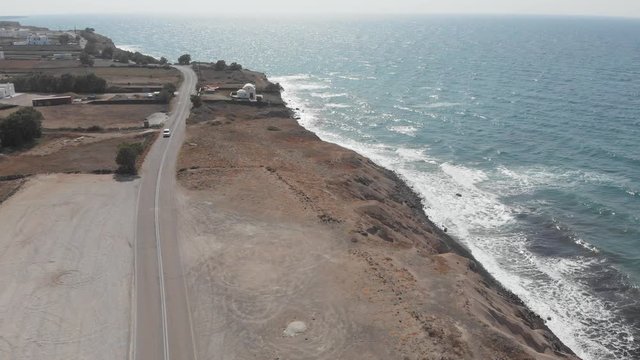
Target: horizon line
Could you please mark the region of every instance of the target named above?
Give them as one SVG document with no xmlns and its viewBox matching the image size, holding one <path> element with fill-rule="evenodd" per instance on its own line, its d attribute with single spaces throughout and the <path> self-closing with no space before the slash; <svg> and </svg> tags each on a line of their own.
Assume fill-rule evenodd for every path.
<svg viewBox="0 0 640 360">
<path fill-rule="evenodd" d="M 143 15 L 127 12 L 109 12 L 93 13 L 90 12 L 86 13 L 44 13 L 20 15 L 4 15 L 0 16 L 0 21 L 7 20 L 43 16 L 58 16 L 62 17 L 83 16 L 121 16 L 144 17 L 162 16 L 185 17 L 208 18 L 233 17 L 242 18 L 269 17 L 267 18 L 282 17 L 293 17 L 297 16 L 302 17 L 351 17 L 355 16 L 370 17 L 405 17 L 438 16 L 483 17 L 542 17 L 565 18 L 619 19 L 640 20 L 640 16 L 624 15 L 570 14 L 532 13 L 468 12 L 470 13 L 458 12 L 429 12 L 419 13 L 399 12 L 395 13 L 373 12 L 362 13 L 357 12 L 266 12 L 251 14 L 236 12 L 228 12 L 212 14 L 193 13 L 183 12 L 179 13 L 161 12 L 149 12 Z"/>
</svg>

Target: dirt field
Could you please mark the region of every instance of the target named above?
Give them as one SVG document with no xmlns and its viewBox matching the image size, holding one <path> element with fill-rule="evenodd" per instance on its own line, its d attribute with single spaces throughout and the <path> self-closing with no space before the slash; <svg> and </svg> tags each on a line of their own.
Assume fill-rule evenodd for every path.
<svg viewBox="0 0 640 360">
<path fill-rule="evenodd" d="M 8 60 L 0 61 L 0 76 L 7 76 L 20 75 L 35 71 L 57 76 L 67 73 L 78 75 L 92 73 L 107 80 L 109 85 L 162 85 L 170 82 L 176 84 L 180 82 L 180 74 L 178 70 L 171 68 L 167 69 L 157 68 L 138 68 L 118 65 L 111 67 L 112 63 L 98 59 L 94 67 L 85 67 L 80 65 L 78 61 L 74 60 L 51 61 L 31 60 Z"/>
<path fill-rule="evenodd" d="M 116 182 L 111 176 L 85 175 L 49 175 L 33 178 L 15 195 L 0 206 L 0 278 L 0 358 L 8 360 L 37 359 L 63 360 L 72 359 L 126 359 L 129 350 L 132 267 L 132 247 L 138 181 Z"/>
<path fill-rule="evenodd" d="M 70 173 L 74 172 L 89 173 L 102 170 L 115 171 L 117 167 L 115 161 L 118 145 L 124 142 L 144 142 L 142 135 L 129 133 L 119 134 L 81 133 L 50 133 L 44 135 L 37 146 L 28 150 L 15 154 L 0 156 L 0 176 L 22 174 Z M 155 136 L 155 132 L 146 136 Z"/>
<path fill-rule="evenodd" d="M 176 84 L 180 82 L 180 74 L 178 70 L 172 68 L 168 69 L 156 68 L 146 68 L 124 67 L 98 67 L 86 68 L 82 67 L 62 68 L 46 70 L 46 73 L 59 76 L 65 73 L 78 74 L 94 73 L 98 76 L 107 80 L 109 85 L 162 85 L 170 82 Z"/>
<path fill-rule="evenodd" d="M 10 180 L 0 181 L 0 204 L 6 200 L 18 190 L 23 184 L 27 180 L 20 179 L 16 180 Z"/>
<path fill-rule="evenodd" d="M 148 116 L 158 112 L 163 112 L 168 110 L 168 106 L 161 104 L 109 105 L 71 104 L 73 105 L 66 105 L 43 107 L 36 108 L 43 114 L 44 118 L 42 125 L 45 129 L 66 128 L 88 128 L 92 126 L 99 126 L 104 129 L 119 128 L 142 127 L 144 121 Z"/>
<path fill-rule="evenodd" d="M 240 88 L 247 83 L 254 83 L 258 92 L 264 91 L 264 90 L 270 83 L 264 75 L 264 74 L 246 69 L 239 71 L 233 71 L 229 70 L 219 71 L 214 70 L 212 66 L 206 65 L 197 65 L 193 67 L 198 76 L 199 84 L 209 84 L 222 85 L 226 87 L 236 88 Z"/>
<path fill-rule="evenodd" d="M 199 358 L 212 359 L 247 358 L 292 359 L 555 359 L 568 350 L 544 326 L 544 322 L 483 275 L 457 245 L 428 221 L 418 197 L 394 175 L 354 152 L 322 141 L 298 125 L 282 107 L 260 108 L 246 105 L 214 104 L 192 115 L 178 165 L 178 181 L 182 184 L 179 233 L 192 309 Z M 305 322 L 306 330 L 291 338 L 283 332 L 295 321 Z"/>
</svg>

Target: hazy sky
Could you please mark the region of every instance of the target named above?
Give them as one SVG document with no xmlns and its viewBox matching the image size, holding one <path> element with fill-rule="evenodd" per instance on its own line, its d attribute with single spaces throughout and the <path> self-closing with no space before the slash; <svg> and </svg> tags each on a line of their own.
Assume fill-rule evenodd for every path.
<svg viewBox="0 0 640 360">
<path fill-rule="evenodd" d="M 161 0 L 66 0 L 62 1 L 46 0 L 1 0 L 0 15 L 66 14 L 77 13 L 138 13 L 145 12 L 178 13 L 193 13 L 203 15 L 249 13 L 253 14 L 336 13 L 405 13 L 414 14 L 418 13 L 433 14 L 443 13 L 520 14 L 586 15 L 640 17 L 640 0 L 315 0 L 311 1 L 297 0 L 210 0 L 206 1 L 186 0 L 165 1 Z"/>
</svg>

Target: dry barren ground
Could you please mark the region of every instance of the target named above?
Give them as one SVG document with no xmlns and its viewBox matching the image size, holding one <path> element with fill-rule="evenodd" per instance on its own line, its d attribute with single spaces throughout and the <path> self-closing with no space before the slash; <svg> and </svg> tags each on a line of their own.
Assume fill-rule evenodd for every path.
<svg viewBox="0 0 640 360">
<path fill-rule="evenodd" d="M 211 104 L 197 110 L 191 118 L 178 166 L 178 181 L 182 185 L 179 235 L 193 314 L 198 357 L 205 359 L 506 359 L 511 360 L 573 358 L 544 326 L 544 322 L 480 272 L 476 264 L 457 249 L 455 243 L 429 222 L 416 195 L 393 174 L 352 151 L 324 142 L 298 125 L 282 107 L 262 108 L 236 104 Z M 295 321 L 302 321 L 307 329 L 291 338 L 284 331 Z"/>
<path fill-rule="evenodd" d="M 132 236 L 134 232 L 135 205 L 138 181 L 116 182 L 109 176 L 87 175 L 48 175 L 33 178 L 16 194 L 0 206 L 0 358 L 9 360 L 38 359 L 60 360 L 77 359 L 125 359 L 129 350 L 130 296 L 132 276 Z"/>
<path fill-rule="evenodd" d="M 62 133 L 45 133 L 36 146 L 30 149 L 6 155 L 0 154 L 0 176 L 57 173 L 89 173 L 101 171 L 115 171 L 117 167 L 115 159 L 119 145 L 123 143 L 144 143 L 145 137 L 154 138 L 158 132 L 138 133 Z"/>
<path fill-rule="evenodd" d="M 43 107 L 36 108 L 43 114 L 44 118 L 42 125 L 46 129 L 65 128 L 88 128 L 94 126 L 99 126 L 105 129 L 112 128 L 142 127 L 145 119 L 150 115 L 159 112 L 168 111 L 167 105 L 161 104 L 106 105 L 74 104 L 72 105 L 66 105 Z"/>
</svg>

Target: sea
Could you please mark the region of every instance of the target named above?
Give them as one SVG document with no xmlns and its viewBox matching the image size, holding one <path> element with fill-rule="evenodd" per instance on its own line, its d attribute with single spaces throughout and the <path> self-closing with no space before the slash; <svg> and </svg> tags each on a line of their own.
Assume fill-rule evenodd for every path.
<svg viewBox="0 0 640 360">
<path fill-rule="evenodd" d="M 80 16 L 38 16 L 19 19 L 24 24 L 46 26 L 55 30 L 91 27 L 113 39 L 117 46 L 175 60 L 184 52 L 201 61 L 227 60 L 263 72 L 283 86 L 285 100 L 298 112 L 301 124 L 325 140 L 350 148 L 397 172 L 422 197 L 427 215 L 470 250 L 475 258 L 503 285 L 521 298 L 568 347 L 585 360 L 640 359 L 640 20 L 615 18 L 508 16 L 443 16 L 225 17 L 195 17 L 88 15 Z"/>
</svg>

